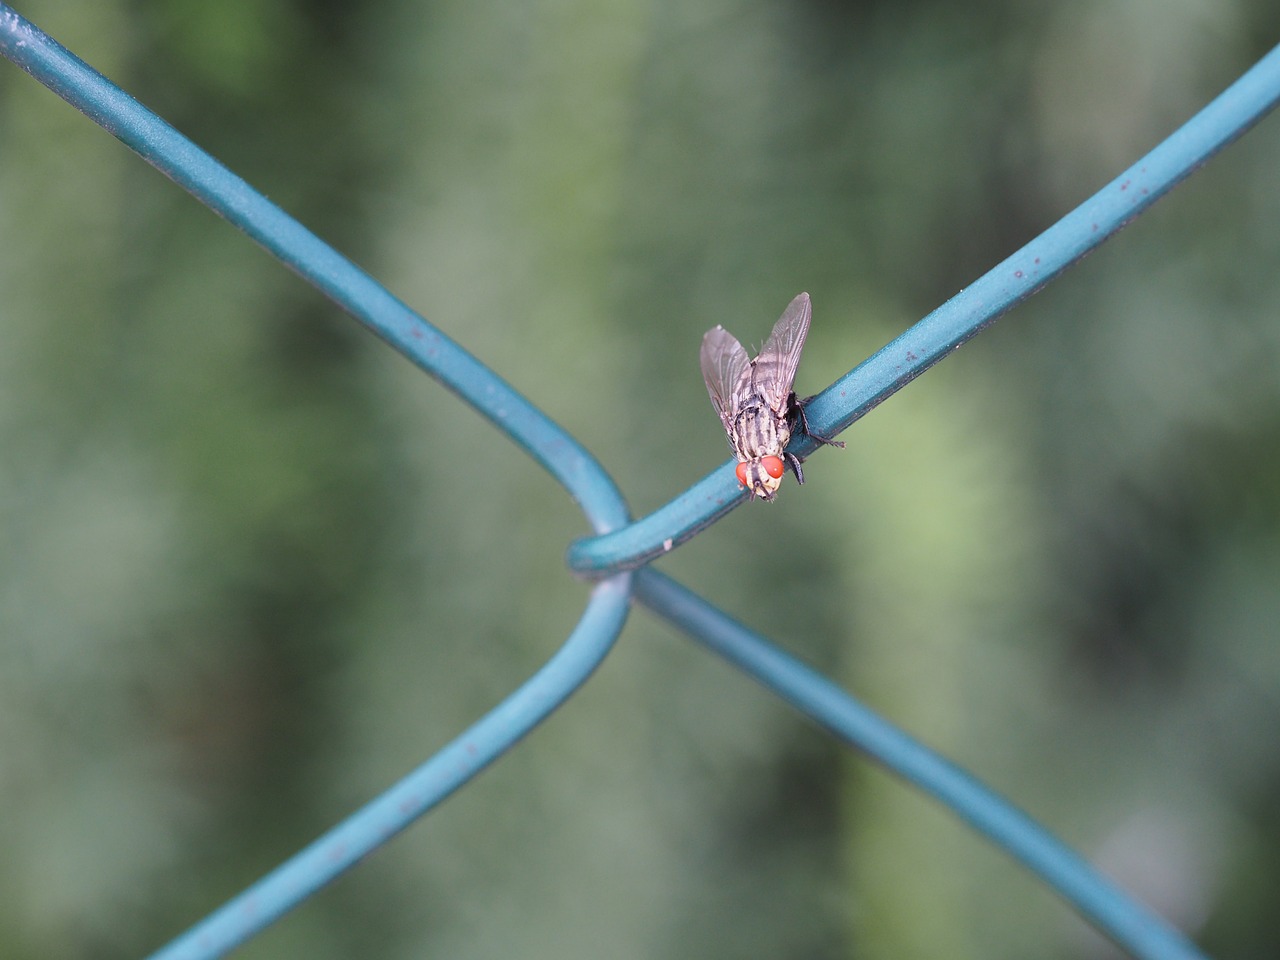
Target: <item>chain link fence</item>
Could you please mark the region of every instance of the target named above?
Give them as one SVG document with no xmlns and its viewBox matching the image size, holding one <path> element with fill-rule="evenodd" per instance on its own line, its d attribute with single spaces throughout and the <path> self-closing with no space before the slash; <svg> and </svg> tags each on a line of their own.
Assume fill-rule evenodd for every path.
<svg viewBox="0 0 1280 960">
<path fill-rule="evenodd" d="M 969 774 L 890 724 L 831 681 L 650 565 L 747 501 L 728 462 L 647 516 L 633 520 L 619 488 L 587 449 L 495 373 L 199 147 L 6 6 L 0 6 L 0 49 L 8 59 L 70 103 L 275 256 L 480 414 L 556 479 L 580 507 L 595 533 L 568 545 L 569 571 L 595 584 L 578 624 L 553 657 L 481 719 L 414 771 L 153 955 L 165 959 L 218 957 L 248 940 L 462 788 L 574 695 L 610 652 L 635 601 L 747 674 L 848 746 L 865 754 L 943 805 L 978 833 L 1021 863 L 1132 956 L 1158 960 L 1201 956 L 1183 935 L 1122 891 L 1022 811 Z M 1280 51 L 1275 49 L 1182 127 L 1069 214 L 818 394 L 806 410 L 814 433 L 835 437 L 1098 246 L 1254 124 L 1280 100 Z M 802 458 L 814 452 L 813 441 L 799 437 L 790 449 Z"/>
</svg>

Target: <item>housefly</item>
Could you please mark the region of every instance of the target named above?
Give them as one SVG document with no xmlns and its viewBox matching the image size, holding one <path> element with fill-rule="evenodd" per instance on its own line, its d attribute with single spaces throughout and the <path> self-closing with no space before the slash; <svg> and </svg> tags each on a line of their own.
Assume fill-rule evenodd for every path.
<svg viewBox="0 0 1280 960">
<path fill-rule="evenodd" d="M 800 458 L 785 449 L 794 432 L 806 435 L 820 443 L 843 447 L 844 443 L 810 433 L 804 411 L 805 401 L 798 400 L 792 388 L 811 318 L 811 303 L 808 293 L 802 293 L 792 300 L 755 358 L 751 360 L 739 341 L 719 325 L 704 335 L 700 354 L 701 368 L 710 397 L 728 436 L 729 444 L 739 462 L 735 472 L 740 483 L 750 491 L 753 499 L 773 500 L 788 466 L 800 484 L 804 483 Z"/>
</svg>

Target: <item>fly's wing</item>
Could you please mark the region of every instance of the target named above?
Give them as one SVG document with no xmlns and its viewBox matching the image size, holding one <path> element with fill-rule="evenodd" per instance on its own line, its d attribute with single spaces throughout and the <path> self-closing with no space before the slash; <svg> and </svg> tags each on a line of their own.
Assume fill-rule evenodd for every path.
<svg viewBox="0 0 1280 960">
<path fill-rule="evenodd" d="M 704 335 L 700 355 L 701 368 L 709 395 L 727 431 L 731 428 L 736 405 L 734 398 L 744 378 L 749 377 L 750 362 L 747 353 L 738 340 L 718 325 Z"/>
<path fill-rule="evenodd" d="M 777 323 L 753 364 L 754 383 L 775 410 L 784 409 L 790 394 L 811 320 L 811 303 L 808 293 L 802 293 L 792 300 Z"/>
</svg>

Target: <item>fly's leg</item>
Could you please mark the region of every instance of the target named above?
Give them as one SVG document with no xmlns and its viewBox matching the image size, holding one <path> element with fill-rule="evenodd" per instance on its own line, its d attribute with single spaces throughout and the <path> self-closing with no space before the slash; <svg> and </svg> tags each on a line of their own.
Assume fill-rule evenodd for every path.
<svg viewBox="0 0 1280 960">
<path fill-rule="evenodd" d="M 788 397 L 787 414 L 787 419 L 792 423 L 793 427 L 798 426 L 800 432 L 821 444 L 844 448 L 845 442 L 818 435 L 810 431 L 804 408 L 815 397 L 811 396 L 802 400 L 798 398 L 793 391 Z M 803 482 L 797 471 L 797 479 Z"/>
<path fill-rule="evenodd" d="M 844 448 L 846 443 L 812 433 L 803 407 L 814 397 L 799 400 L 793 391 L 788 395 L 786 418 L 793 434 L 797 432 L 809 437 L 820 444 Z M 792 471 L 799 485 L 805 483 L 801 466 L 802 460 L 795 454 L 785 450 L 782 457 Z"/>
<path fill-rule="evenodd" d="M 783 456 L 785 461 L 792 471 L 796 479 L 798 484 L 803 485 L 804 481 L 803 472 L 801 466 L 802 461 L 795 454 L 784 451 Z"/>
</svg>

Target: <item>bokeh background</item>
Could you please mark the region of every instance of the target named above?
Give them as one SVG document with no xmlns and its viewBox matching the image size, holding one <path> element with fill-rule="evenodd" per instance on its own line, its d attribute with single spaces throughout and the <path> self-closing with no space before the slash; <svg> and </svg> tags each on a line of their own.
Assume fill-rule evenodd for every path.
<svg viewBox="0 0 1280 960">
<path fill-rule="evenodd" d="M 10 959 L 137 957 L 159 946 L 433 753 L 545 660 L 577 621 L 588 588 L 564 573 L 562 551 L 587 528 L 565 493 L 470 410 L 103 132 L 6 62 L 0 83 L 0 954 Z M 696 363 L 701 333 L 718 322 L 758 343 L 794 293 L 811 292 L 816 316 L 797 387 L 815 393 L 1091 194 L 1198 109 L 1280 39 L 1280 8 L 1266 0 L 912 2 L 333 0 L 28 0 L 21 10 L 339 248 L 524 392 L 596 453 L 641 515 L 727 459 Z M 1002 790 L 1221 958 L 1275 958 L 1280 943 L 1280 119 L 1272 116 L 1091 257 L 845 433 L 848 450 L 819 452 L 775 505 L 748 504 L 659 565 L 829 674 L 895 721 Z M 1096 958 L 1111 949 L 999 851 L 638 609 L 615 651 L 581 694 L 473 785 L 238 953 L 245 958 Z"/>
</svg>

